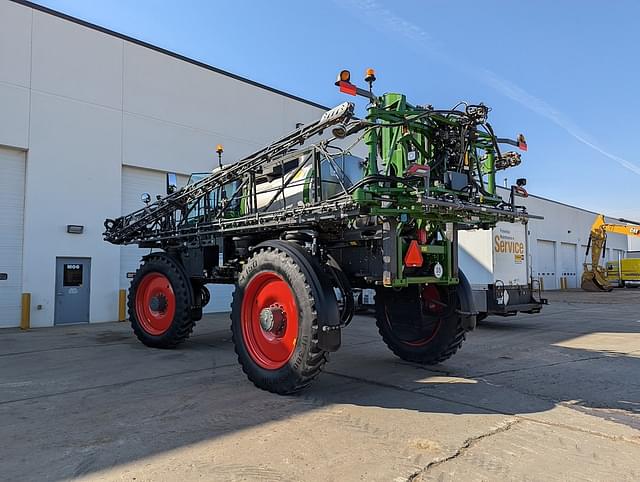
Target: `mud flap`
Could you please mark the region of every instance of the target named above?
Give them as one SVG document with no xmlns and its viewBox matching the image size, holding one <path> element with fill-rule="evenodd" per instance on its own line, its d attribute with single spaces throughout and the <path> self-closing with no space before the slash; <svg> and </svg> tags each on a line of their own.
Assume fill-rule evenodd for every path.
<svg viewBox="0 0 640 482">
<path fill-rule="evenodd" d="M 462 325 L 466 331 L 472 331 L 476 326 L 478 313 L 475 307 L 471 286 L 467 278 L 463 272 L 459 269 L 459 282 L 456 288 L 456 293 L 460 304 L 459 311 L 459 315 L 462 321 Z"/>
<path fill-rule="evenodd" d="M 319 294 L 319 299 L 314 300 L 318 324 L 318 347 L 326 351 L 337 351 L 341 345 L 341 320 L 336 297 L 331 282 L 317 260 L 310 255 L 306 250 L 297 244 L 288 241 L 272 240 L 262 244 L 276 247 L 285 252 L 295 260 L 309 282 L 313 284 Z"/>
</svg>

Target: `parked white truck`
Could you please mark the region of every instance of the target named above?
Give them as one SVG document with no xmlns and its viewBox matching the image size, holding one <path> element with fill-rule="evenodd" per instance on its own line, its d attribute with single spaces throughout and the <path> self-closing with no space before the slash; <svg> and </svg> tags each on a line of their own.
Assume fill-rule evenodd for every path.
<svg viewBox="0 0 640 482">
<path fill-rule="evenodd" d="M 532 313 L 540 312 L 542 305 L 546 303 L 546 299 L 542 298 L 537 281 L 532 287 L 532 279 L 530 273 L 530 257 L 528 247 L 527 225 L 519 223 L 498 223 L 494 229 L 459 231 L 459 265 L 471 283 L 476 310 L 479 312 L 478 321 L 491 314 L 506 316 L 514 315 L 519 312 Z"/>
</svg>

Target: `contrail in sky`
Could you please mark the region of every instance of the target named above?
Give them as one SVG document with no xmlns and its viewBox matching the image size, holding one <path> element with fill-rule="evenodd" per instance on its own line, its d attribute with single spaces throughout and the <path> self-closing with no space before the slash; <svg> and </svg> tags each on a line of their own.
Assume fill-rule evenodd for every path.
<svg viewBox="0 0 640 482">
<path fill-rule="evenodd" d="M 336 5 L 346 7 L 369 25 L 383 32 L 399 35 L 415 43 L 420 43 L 421 51 L 426 52 L 449 66 L 477 79 L 509 98 L 557 125 L 578 141 L 640 176 L 640 166 L 628 160 L 615 155 L 600 147 L 589 135 L 566 116 L 542 99 L 531 94 L 512 82 L 487 69 L 473 69 L 453 60 L 444 53 L 444 49 L 422 28 L 379 4 L 376 0 L 337 0 Z"/>
</svg>

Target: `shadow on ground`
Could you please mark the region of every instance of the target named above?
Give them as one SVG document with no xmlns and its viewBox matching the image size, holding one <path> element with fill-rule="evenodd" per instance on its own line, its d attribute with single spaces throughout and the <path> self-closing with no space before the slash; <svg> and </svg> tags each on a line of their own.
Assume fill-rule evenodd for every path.
<svg viewBox="0 0 640 482">
<path fill-rule="evenodd" d="M 640 429 L 640 299 L 634 295 L 616 304 L 555 303 L 541 314 L 502 319 L 490 317 L 477 332 L 472 333 L 460 353 L 441 365 L 426 368 L 395 359 L 379 339 L 372 319 L 359 316 L 345 332 L 344 345 L 314 385 L 302 394 L 282 398 L 254 388 L 244 377 L 235 359 L 225 317 L 214 316 L 200 324 L 193 338 L 179 350 L 151 350 L 136 342 L 124 324 L 80 326 L 20 333 L 12 330 L 0 334 L 0 418 L 4 442 L 0 448 L 0 460 L 9 461 L 2 474 L 10 480 L 29 478 L 58 479 L 85 475 L 204 441 L 211 441 L 281 421 L 290 421 L 292 433 L 303 442 L 327 427 L 359 432 L 373 439 L 388 437 L 395 430 L 410 432 L 420 424 L 448 426 L 440 415 L 524 415 L 545 413 L 560 404 L 625 426 Z M 297 433 L 298 423 L 312 428 Z M 312 423 L 303 423 L 307 414 L 313 414 Z M 338 407 L 361 407 L 360 411 Z"/>
</svg>

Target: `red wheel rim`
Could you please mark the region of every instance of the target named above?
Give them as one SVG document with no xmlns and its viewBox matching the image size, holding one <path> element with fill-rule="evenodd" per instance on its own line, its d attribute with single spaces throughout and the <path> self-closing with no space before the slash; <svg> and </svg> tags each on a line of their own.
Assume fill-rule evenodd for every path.
<svg viewBox="0 0 640 482">
<path fill-rule="evenodd" d="M 417 329 L 423 333 L 410 333 L 404 336 L 396 332 L 397 329 L 408 321 L 407 314 L 391 310 L 389 305 L 385 305 L 385 311 L 387 323 L 391 331 L 395 333 L 397 340 L 407 346 L 419 347 L 427 345 L 438 333 L 442 324 L 442 314 L 445 308 L 442 304 L 442 297 L 438 288 L 434 285 L 424 285 L 420 291 L 418 302 L 421 305 L 416 313 L 408 317 L 418 316 L 413 325 L 413 329 Z M 432 326 L 426 336 L 422 326 L 415 327 L 426 322 L 425 315 L 436 319 L 431 322 Z M 413 303 L 413 299 L 409 302 Z"/>
<path fill-rule="evenodd" d="M 253 361 L 263 368 L 270 370 L 275 370 L 280 368 L 288 362 L 294 353 L 298 336 L 298 309 L 295 297 L 288 283 L 279 275 L 274 272 L 261 272 L 252 278 L 245 289 L 241 306 L 241 326 L 246 348 Z M 267 327 L 270 320 L 273 326 Z"/>
<path fill-rule="evenodd" d="M 440 304 L 442 299 L 439 289 L 434 285 L 426 285 L 422 288 L 420 300 L 426 313 L 430 313 L 433 315 L 439 315 L 443 313 L 444 307 Z M 443 319 L 439 316 L 431 334 L 426 337 L 416 340 L 409 341 L 403 340 L 403 343 L 410 346 L 419 347 L 426 345 L 435 337 L 439 330 Z"/>
<path fill-rule="evenodd" d="M 144 276 L 136 291 L 135 308 L 138 321 L 144 330 L 151 335 L 161 335 L 169 329 L 174 318 L 176 305 L 175 300 L 175 295 L 170 282 L 167 277 L 160 273 L 154 272 Z"/>
</svg>

